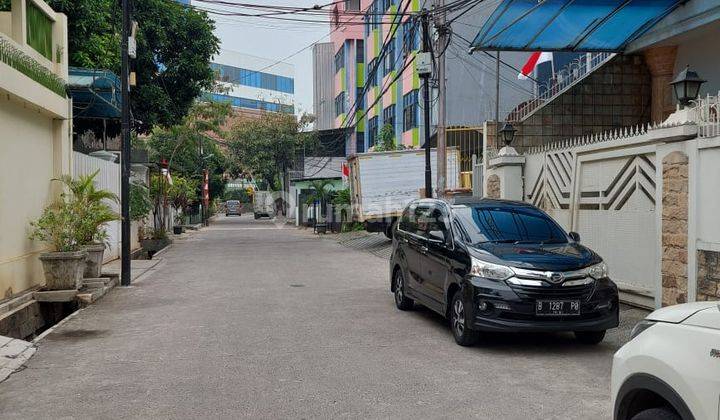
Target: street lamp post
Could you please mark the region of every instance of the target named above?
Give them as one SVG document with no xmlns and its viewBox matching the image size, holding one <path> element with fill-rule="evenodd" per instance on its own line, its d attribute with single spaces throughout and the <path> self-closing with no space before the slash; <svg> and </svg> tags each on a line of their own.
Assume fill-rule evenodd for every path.
<svg viewBox="0 0 720 420">
<path fill-rule="evenodd" d="M 122 29 L 121 52 L 121 97 L 122 101 L 121 118 L 122 149 L 121 188 L 121 215 L 122 219 L 121 230 L 121 286 L 129 286 L 131 282 L 131 262 L 130 258 L 131 224 L 129 208 L 130 192 L 131 148 L 130 136 L 129 69 L 130 5 L 130 0 L 122 0 Z"/>
</svg>

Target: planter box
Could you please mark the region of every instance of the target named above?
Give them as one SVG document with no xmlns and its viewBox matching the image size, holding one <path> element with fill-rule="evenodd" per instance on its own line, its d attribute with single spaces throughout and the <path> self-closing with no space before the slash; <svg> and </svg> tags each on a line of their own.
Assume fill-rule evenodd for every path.
<svg viewBox="0 0 720 420">
<path fill-rule="evenodd" d="M 92 244 L 90 245 L 83 246 L 83 249 L 87 251 L 88 255 L 85 268 L 83 275 L 86 278 L 95 278 L 100 277 L 101 272 L 102 268 L 103 258 L 105 248 L 105 244 Z"/>
<path fill-rule="evenodd" d="M 40 255 L 40 260 L 42 261 L 46 282 L 45 288 L 49 290 L 61 290 L 80 289 L 87 258 L 87 251 L 83 251 L 67 252 L 60 252 L 44 253 Z"/>
<path fill-rule="evenodd" d="M 143 249 L 149 252 L 156 252 L 166 247 L 169 243 L 169 239 L 146 239 L 140 242 Z"/>
</svg>

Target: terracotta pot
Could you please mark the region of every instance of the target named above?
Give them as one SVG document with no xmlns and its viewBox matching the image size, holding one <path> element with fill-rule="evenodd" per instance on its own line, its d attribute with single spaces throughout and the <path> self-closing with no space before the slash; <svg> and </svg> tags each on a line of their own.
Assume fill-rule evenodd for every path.
<svg viewBox="0 0 720 420">
<path fill-rule="evenodd" d="M 97 278 L 101 276 L 101 274 L 105 245 L 101 243 L 97 244 L 93 244 L 82 246 L 82 249 L 86 250 L 88 254 L 86 262 L 86 266 L 83 274 L 85 278 Z"/>
<path fill-rule="evenodd" d="M 42 262 L 46 281 L 45 289 L 54 290 L 76 290 L 80 288 L 86 263 L 88 251 L 82 250 L 73 252 L 54 252 L 41 254 L 39 258 Z"/>
</svg>

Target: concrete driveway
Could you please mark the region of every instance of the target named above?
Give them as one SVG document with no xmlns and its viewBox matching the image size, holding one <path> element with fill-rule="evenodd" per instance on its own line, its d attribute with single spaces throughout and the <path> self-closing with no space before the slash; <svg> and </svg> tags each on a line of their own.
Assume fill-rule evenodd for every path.
<svg viewBox="0 0 720 420">
<path fill-rule="evenodd" d="M 613 353 L 626 338 L 628 328 L 643 312 L 624 309 L 626 328 L 610 333 L 603 344 L 593 347 L 579 346 L 570 334 L 494 335 L 475 348 L 457 347 L 443 319 L 422 308 L 408 313 L 396 311 L 388 286 L 386 259 L 270 221 L 244 216 L 219 219 L 208 228 L 176 243 L 163 257 L 162 265 L 129 288 L 118 288 L 47 336 L 26 368 L 0 385 L 0 418 L 338 418 L 453 418 L 462 417 L 525 419 L 610 418 L 609 376 Z"/>
</svg>

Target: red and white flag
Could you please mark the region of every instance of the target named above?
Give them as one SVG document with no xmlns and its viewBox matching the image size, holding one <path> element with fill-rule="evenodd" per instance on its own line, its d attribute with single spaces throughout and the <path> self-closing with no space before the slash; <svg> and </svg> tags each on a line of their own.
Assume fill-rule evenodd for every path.
<svg viewBox="0 0 720 420">
<path fill-rule="evenodd" d="M 518 75 L 518 79 L 523 80 L 527 80 L 530 75 L 534 72 L 537 66 L 541 63 L 550 61 L 554 60 L 551 52 L 542 52 L 538 51 L 531 54 L 527 61 L 523 66 L 520 73 Z"/>
</svg>

